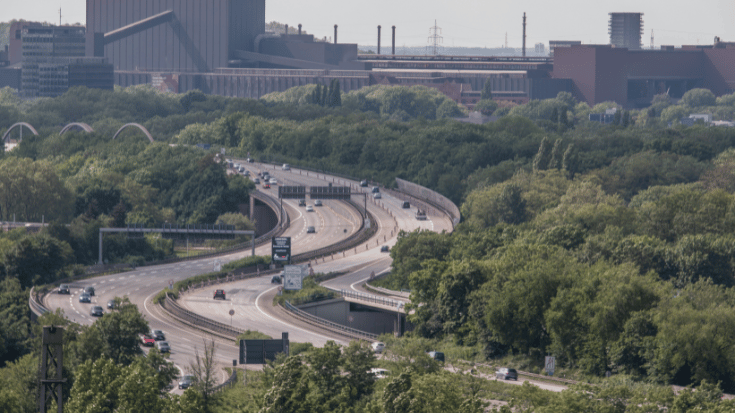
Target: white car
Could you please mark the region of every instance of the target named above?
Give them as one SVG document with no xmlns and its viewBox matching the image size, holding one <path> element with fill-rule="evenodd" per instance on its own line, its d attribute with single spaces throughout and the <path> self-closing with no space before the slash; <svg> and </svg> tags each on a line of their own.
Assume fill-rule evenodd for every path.
<svg viewBox="0 0 735 413">
<path fill-rule="evenodd" d="M 374 193 L 373 195 L 374 199 L 382 199 L 381 193 L 377 192 L 379 193 Z"/>
<path fill-rule="evenodd" d="M 289 171 L 290 169 L 290 165 L 288 164 L 283 164 L 282 166 L 282 170 L 285 171 Z"/>
<path fill-rule="evenodd" d="M 269 181 L 270 184 L 272 185 L 276 185 L 278 183 L 277 179 L 273 178 L 272 177 Z"/>
<path fill-rule="evenodd" d="M 382 342 L 375 342 L 370 345 L 375 353 L 382 353 L 385 347 L 385 344 Z"/>
<path fill-rule="evenodd" d="M 306 212 L 313 212 L 314 210 L 312 206 L 311 205 L 307 205 L 309 206 L 306 206 Z"/>
<path fill-rule="evenodd" d="M 371 368 L 370 373 L 377 379 L 387 378 L 388 377 L 390 373 L 388 370 L 380 368 Z"/>
</svg>

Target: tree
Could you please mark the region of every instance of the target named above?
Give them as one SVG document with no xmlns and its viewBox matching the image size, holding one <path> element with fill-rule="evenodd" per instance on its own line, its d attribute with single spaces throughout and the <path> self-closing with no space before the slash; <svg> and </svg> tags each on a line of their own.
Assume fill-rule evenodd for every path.
<svg viewBox="0 0 735 413">
<path fill-rule="evenodd" d="M 498 103 L 492 100 L 488 99 L 482 99 L 477 102 L 474 108 L 475 111 L 479 111 L 482 115 L 488 116 L 492 115 L 498 107 Z"/>
<path fill-rule="evenodd" d="M 212 390 L 215 386 L 217 382 L 216 373 L 217 375 L 216 357 L 215 359 L 216 345 L 212 337 L 211 340 L 203 339 L 203 350 L 200 354 L 199 348 L 195 347 L 195 358 L 190 364 L 187 370 L 195 377 L 194 388 L 200 392 L 206 402 Z"/>
<path fill-rule="evenodd" d="M 548 166 L 548 169 L 560 169 L 562 164 L 562 158 L 563 154 L 561 152 L 562 148 L 561 146 L 562 144 L 561 139 L 557 139 L 554 143 L 553 147 L 551 151 L 550 158 Z"/>
<path fill-rule="evenodd" d="M 481 100 L 492 100 L 492 79 L 488 78 L 484 84 L 483 89 L 481 93 Z"/>
<path fill-rule="evenodd" d="M 707 106 L 714 106 L 716 103 L 716 98 L 714 94 L 708 89 L 699 88 L 695 88 L 688 91 L 683 95 L 681 101 L 683 105 L 691 108 L 695 108 Z"/>
<path fill-rule="evenodd" d="M 4 365 L 8 362 L 16 359 L 26 352 L 24 343 L 28 338 L 30 333 L 29 328 L 30 320 L 27 313 L 28 299 L 28 291 L 24 292 L 21 287 L 20 283 L 17 279 L 8 277 L 0 281 L 0 366 Z"/>
<path fill-rule="evenodd" d="M 570 143 L 564 153 L 561 166 L 564 171 L 566 171 L 570 179 L 574 177 L 575 173 L 579 172 L 579 157 L 577 152 L 574 147 L 574 143 Z"/>
<path fill-rule="evenodd" d="M 549 145 L 549 141 L 547 137 L 544 137 L 541 142 L 537 153 L 533 161 L 533 171 L 539 171 L 548 169 L 552 149 Z"/>
</svg>

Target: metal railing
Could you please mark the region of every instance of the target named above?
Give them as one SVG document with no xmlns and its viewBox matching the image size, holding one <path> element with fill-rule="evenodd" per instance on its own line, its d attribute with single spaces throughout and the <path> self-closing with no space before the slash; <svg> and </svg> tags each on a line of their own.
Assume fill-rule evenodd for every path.
<svg viewBox="0 0 735 413">
<path fill-rule="evenodd" d="M 209 394 L 213 394 L 223 390 L 226 388 L 232 387 L 236 382 L 237 380 L 237 370 L 233 369 L 231 376 L 224 382 L 212 388 Z"/>
<path fill-rule="evenodd" d="M 40 316 L 49 311 L 39 300 L 38 302 L 38 297 L 36 296 L 35 287 L 32 287 L 30 292 L 29 301 L 29 306 L 31 310 L 36 316 Z"/>
<path fill-rule="evenodd" d="M 235 338 L 246 331 L 244 330 L 230 326 L 226 324 L 215 321 L 199 315 L 180 306 L 167 294 L 165 299 L 163 302 L 163 306 L 167 311 L 180 319 L 183 319 L 191 323 L 209 330 Z"/>
<path fill-rule="evenodd" d="M 410 298 L 410 291 L 399 291 L 391 290 L 386 288 L 374 286 L 366 283 L 365 288 L 385 295 L 389 295 L 398 296 L 408 299 Z"/>
<path fill-rule="evenodd" d="M 340 294 L 344 297 L 348 297 L 359 300 L 368 302 L 392 307 L 395 307 L 399 310 L 403 310 L 406 303 L 401 301 L 398 301 L 379 296 L 346 290 L 339 290 Z"/>
<path fill-rule="evenodd" d="M 290 312 L 296 317 L 308 323 L 333 331 L 335 331 L 341 334 L 355 339 L 371 341 L 377 339 L 377 335 L 352 328 L 318 317 L 299 309 L 292 305 L 290 302 L 286 301 L 283 307 Z"/>
</svg>

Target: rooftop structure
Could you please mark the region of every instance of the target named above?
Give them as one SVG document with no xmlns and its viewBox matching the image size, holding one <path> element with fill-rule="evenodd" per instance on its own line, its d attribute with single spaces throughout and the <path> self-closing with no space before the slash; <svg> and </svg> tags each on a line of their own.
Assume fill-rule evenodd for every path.
<svg viewBox="0 0 735 413">
<path fill-rule="evenodd" d="M 636 50 L 642 47 L 641 39 L 643 32 L 643 26 L 642 13 L 609 13 L 610 17 L 609 22 L 609 26 L 610 44 L 616 47 L 626 48 L 630 50 Z"/>
</svg>

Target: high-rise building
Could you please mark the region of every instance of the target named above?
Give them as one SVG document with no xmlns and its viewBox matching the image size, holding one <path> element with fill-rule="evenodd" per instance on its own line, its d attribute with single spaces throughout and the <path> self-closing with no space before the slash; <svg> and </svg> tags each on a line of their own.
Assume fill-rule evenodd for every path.
<svg viewBox="0 0 735 413">
<path fill-rule="evenodd" d="M 631 50 L 637 50 L 642 48 L 643 21 L 642 19 L 643 13 L 609 13 L 609 26 L 610 44 L 616 47 L 623 48 L 627 48 Z"/>
<path fill-rule="evenodd" d="M 21 38 L 22 60 L 21 90 L 24 97 L 51 97 L 60 95 L 66 92 L 69 87 L 79 85 L 112 89 L 114 80 L 112 66 L 106 63 L 105 58 L 85 58 L 85 26 L 52 26 L 35 23 L 30 23 L 22 28 Z"/>
</svg>

